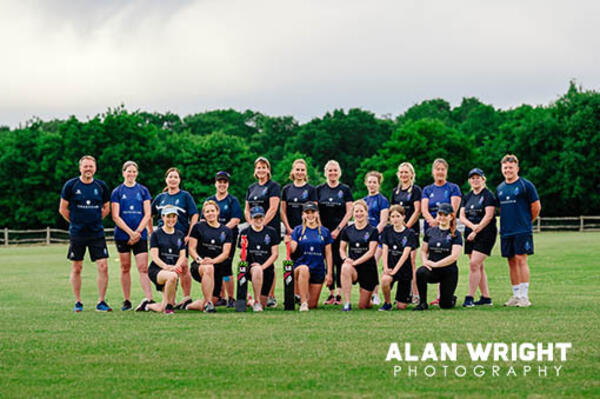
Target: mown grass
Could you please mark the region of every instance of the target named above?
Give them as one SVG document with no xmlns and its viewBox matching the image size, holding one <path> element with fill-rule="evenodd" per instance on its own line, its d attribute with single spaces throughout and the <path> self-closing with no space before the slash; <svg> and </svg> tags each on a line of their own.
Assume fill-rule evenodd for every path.
<svg viewBox="0 0 600 399">
<path fill-rule="evenodd" d="M 536 255 L 529 260 L 532 271 L 531 298 L 533 306 L 527 309 L 505 308 L 501 305 L 511 294 L 507 266 L 496 249 L 486 266 L 495 307 L 481 309 L 432 310 L 428 312 L 401 312 L 353 311 L 347 315 L 334 305 L 303 314 L 282 311 L 282 306 L 259 314 L 241 314 L 219 308 L 218 314 L 178 313 L 171 317 L 159 314 L 114 311 L 108 315 L 93 312 L 96 299 L 95 267 L 86 259 L 83 275 L 83 296 L 85 312 L 72 314 L 73 299 L 68 279 L 70 265 L 65 257 L 66 246 L 0 248 L 0 311 L 0 397 L 278 397 L 283 396 L 306 397 L 572 397 L 600 395 L 598 369 L 600 357 L 599 316 L 599 251 L 600 233 L 544 233 L 535 235 Z M 549 370 L 547 377 L 538 377 L 536 362 L 501 363 L 503 374 L 499 377 L 491 376 L 491 362 L 481 364 L 489 369 L 480 379 L 471 373 L 461 379 L 452 373 L 456 365 L 474 366 L 463 347 L 457 363 L 418 363 L 419 374 L 409 378 L 406 371 L 394 377 L 392 369 L 395 364 L 407 369 L 408 363 L 384 362 L 391 342 L 410 342 L 416 350 L 431 342 L 572 342 L 567 362 L 541 362 L 541 365 L 563 365 L 559 378 Z M 111 247 L 108 301 L 117 310 L 122 300 L 116 251 Z M 457 293 L 461 301 L 466 292 L 468 264 L 466 257 L 461 257 L 459 264 L 461 272 Z M 430 379 L 422 374 L 425 364 L 450 365 L 448 378 L 439 373 Z M 133 274 L 133 298 L 136 303 L 142 297 L 135 270 Z M 505 376 L 509 365 L 517 366 L 518 376 Z M 533 370 L 528 377 L 522 376 L 522 367 L 529 363 Z M 194 283 L 193 296 L 200 295 L 200 287 Z"/>
</svg>

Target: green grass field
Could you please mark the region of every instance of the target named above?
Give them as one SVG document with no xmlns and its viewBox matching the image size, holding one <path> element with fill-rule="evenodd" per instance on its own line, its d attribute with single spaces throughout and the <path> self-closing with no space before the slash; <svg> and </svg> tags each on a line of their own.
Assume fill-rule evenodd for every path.
<svg viewBox="0 0 600 399">
<path fill-rule="evenodd" d="M 599 396 L 600 335 L 599 294 L 600 282 L 599 233 L 544 233 L 535 235 L 536 255 L 529 259 L 533 277 L 529 295 L 534 305 L 529 309 L 504 308 L 500 305 L 511 295 L 507 266 L 496 249 L 486 266 L 495 307 L 422 312 L 396 311 L 389 313 L 372 310 L 343 313 L 336 305 L 303 314 L 282 311 L 282 306 L 259 314 L 240 314 L 220 308 L 218 314 L 178 313 L 172 317 L 159 314 L 112 311 L 109 315 L 93 312 L 96 300 L 95 267 L 88 260 L 84 263 L 83 282 L 84 313 L 74 314 L 71 310 L 74 302 L 68 279 L 70 266 L 65 257 L 67 246 L 0 248 L 0 311 L 0 397 L 243 397 L 278 397 L 282 396 L 309 397 L 563 397 Z M 566 363 L 542 363 L 563 366 L 559 377 L 549 371 L 547 377 L 538 377 L 536 362 L 500 364 L 504 370 L 511 366 L 532 365 L 533 371 L 527 376 L 493 375 L 457 377 L 452 371 L 456 365 L 475 366 L 463 353 L 456 363 L 418 363 L 418 376 L 409 377 L 405 371 L 394 378 L 393 365 L 408 366 L 404 363 L 384 361 L 391 342 L 411 342 L 414 348 L 422 348 L 426 342 L 489 342 L 572 342 Z M 116 252 L 111 243 L 110 277 L 107 301 L 117 310 L 122 300 Z M 461 273 L 457 293 L 461 302 L 466 292 L 468 261 L 463 255 L 458 263 Z M 449 365 L 449 376 L 425 377 L 422 370 L 426 364 Z M 133 301 L 139 302 L 141 294 L 136 271 L 132 271 Z M 193 296 L 200 295 L 200 286 L 194 282 Z M 278 274 L 278 297 L 282 299 L 280 278 Z"/>
</svg>

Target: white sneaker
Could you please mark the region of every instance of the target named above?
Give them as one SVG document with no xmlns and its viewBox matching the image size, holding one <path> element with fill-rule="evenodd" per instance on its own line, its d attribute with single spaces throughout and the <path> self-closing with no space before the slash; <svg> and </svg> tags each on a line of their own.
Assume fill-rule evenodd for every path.
<svg viewBox="0 0 600 399">
<path fill-rule="evenodd" d="M 530 307 L 531 305 L 531 303 L 527 297 L 520 297 L 518 302 L 516 306 L 519 307 Z"/>
<path fill-rule="evenodd" d="M 373 294 L 372 297 L 372 304 L 375 305 L 380 305 L 381 303 L 381 302 L 380 298 L 378 294 Z"/>
<path fill-rule="evenodd" d="M 259 302 L 255 302 L 253 305 L 253 311 L 256 312 L 262 312 L 263 310 L 262 306 Z"/>
<path fill-rule="evenodd" d="M 518 306 L 518 305 L 520 301 L 520 297 L 512 296 L 505 304 L 504 302 L 504 306 Z"/>
<path fill-rule="evenodd" d="M 303 303 L 302 303 L 299 309 L 300 312 L 307 312 L 309 311 L 309 307 L 307 303 L 305 302 Z"/>
</svg>

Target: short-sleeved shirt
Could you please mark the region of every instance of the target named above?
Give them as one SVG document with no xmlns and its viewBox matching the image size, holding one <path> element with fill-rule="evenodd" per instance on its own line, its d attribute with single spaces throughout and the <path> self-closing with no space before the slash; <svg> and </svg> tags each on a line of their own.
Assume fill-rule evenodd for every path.
<svg viewBox="0 0 600 399">
<path fill-rule="evenodd" d="M 531 203 L 540 200 L 535 186 L 531 182 L 521 177 L 519 177 L 516 181 L 510 184 L 503 182 L 497 187 L 497 197 L 500 204 L 500 233 L 501 237 L 506 237 L 519 234 L 528 233 L 532 233 L 532 224 Z"/>
<path fill-rule="evenodd" d="M 190 236 L 197 240 L 197 244 L 196 251 L 200 257 L 205 258 L 203 257 L 215 258 L 222 254 L 224 245 L 228 243 L 232 243 L 232 233 L 230 229 L 221 224 L 217 228 L 210 226 L 206 221 L 200 221 L 194 225 Z"/>
<path fill-rule="evenodd" d="M 453 245 L 464 245 L 460 231 L 456 230 L 453 237 L 450 230 L 443 230 L 438 227 L 431 227 L 425 233 L 423 239 L 424 242 L 428 243 L 428 259 L 432 261 L 436 262 L 451 255 Z M 456 260 L 455 262 L 446 266 L 457 266 Z"/>
<path fill-rule="evenodd" d="M 435 218 L 437 215 L 438 206 L 443 203 L 451 204 L 451 197 L 461 197 L 462 195 L 459 186 L 450 182 L 446 182 L 444 185 L 440 186 L 433 184 L 427 186 L 423 189 L 421 198 L 422 200 L 427 198 L 429 200 L 428 209 L 431 216 Z M 424 228 L 426 231 L 429 226 L 425 221 Z"/>
<path fill-rule="evenodd" d="M 380 222 L 381 216 L 381 211 L 389 208 L 389 202 L 386 197 L 379 193 L 375 195 L 369 196 L 363 198 L 367 204 L 368 210 L 369 224 L 374 227 L 377 227 Z"/>
<path fill-rule="evenodd" d="M 167 192 L 163 192 L 156 196 L 152 204 L 152 215 L 159 215 L 158 227 L 162 227 L 163 223 L 162 218 L 160 218 L 161 210 L 166 206 L 172 206 L 176 208 L 178 215 L 178 219 L 175 228 L 187 235 L 189 230 L 190 220 L 193 215 L 198 214 L 198 210 L 193 198 L 190 193 L 184 190 L 180 190 L 180 191 L 172 195 Z"/>
<path fill-rule="evenodd" d="M 168 265 L 175 265 L 179 257 L 180 251 L 185 248 L 184 235 L 182 231 L 175 230 L 173 234 L 167 234 L 162 228 L 158 228 L 151 236 L 150 241 L 150 248 L 158 248 L 159 258 Z"/>
<path fill-rule="evenodd" d="M 462 198 L 461 205 L 464 210 L 466 218 L 471 222 L 475 224 L 479 224 L 485 215 L 485 208 L 490 206 L 497 207 L 497 202 L 496 198 L 492 192 L 486 188 L 484 188 L 478 195 L 471 191 Z M 495 236 L 497 231 L 495 217 L 490 222 L 479 234 L 481 236 Z M 472 230 L 465 226 L 465 236 L 468 236 Z"/>
<path fill-rule="evenodd" d="M 146 200 L 150 201 L 152 198 L 147 188 L 141 184 L 135 183 L 134 187 L 129 187 L 122 183 L 114 189 L 111 195 L 110 202 L 119 204 L 119 215 L 129 228 L 133 230 L 137 229 L 144 216 L 144 209 L 143 205 Z M 115 226 L 114 234 L 115 240 L 129 240 L 129 235 L 117 226 Z M 141 233 L 142 240 L 147 240 L 147 232 L 145 227 Z"/>
<path fill-rule="evenodd" d="M 102 223 L 102 208 L 105 203 L 109 202 L 110 198 L 110 192 L 106 184 L 102 181 L 94 178 L 91 183 L 83 183 L 79 176 L 66 182 L 61 191 L 61 198 L 69 202 L 68 207 L 70 215 L 70 222 L 69 231 L 71 240 L 84 240 L 104 237 L 104 229 Z"/>
<path fill-rule="evenodd" d="M 355 223 L 344 228 L 341 234 L 341 240 L 348 243 L 348 255 L 353 261 L 359 258 L 369 251 L 370 242 L 378 242 L 379 236 L 378 230 L 376 228 L 369 224 L 364 228 L 360 230 L 356 228 Z M 373 266 L 377 266 L 373 257 L 364 264 L 370 264 Z"/>
<path fill-rule="evenodd" d="M 405 210 L 405 221 L 408 222 L 415 212 L 415 202 L 421 201 L 422 192 L 421 188 L 417 185 L 413 185 L 405 189 L 399 187 L 394 190 L 391 197 L 391 204 L 394 205 L 398 204 L 402 206 Z M 420 231 L 420 226 L 418 220 L 411 228 L 415 232 L 418 234 Z"/>
<path fill-rule="evenodd" d="M 275 197 L 280 198 L 280 185 L 272 180 L 268 180 L 264 185 L 261 185 L 257 182 L 249 186 L 246 196 L 246 200 L 249 204 L 250 208 L 257 206 L 260 206 L 264 209 L 265 213 L 269 210 L 270 204 L 270 198 Z M 281 228 L 279 211 L 277 208 L 274 218 L 267 224 L 274 228 L 279 235 L 281 232 Z"/>
<path fill-rule="evenodd" d="M 290 226 L 292 230 L 297 226 L 302 224 L 302 217 L 303 205 L 307 202 L 317 202 L 317 197 L 316 188 L 309 184 L 299 187 L 292 184 L 288 184 L 283 187 L 281 194 L 281 200 L 286 202 L 286 215 Z"/>
<path fill-rule="evenodd" d="M 297 242 L 298 246 L 296 252 L 298 256 L 294 262 L 295 266 L 304 265 L 308 266 L 311 271 L 320 275 L 324 275 L 326 270 L 325 265 L 325 246 L 334 243 L 329 230 L 323 226 L 319 229 L 306 227 L 300 225 L 295 227 L 292 233 L 292 240 Z"/>
<path fill-rule="evenodd" d="M 264 264 L 271 255 L 272 247 L 279 245 L 281 238 L 273 228 L 265 225 L 261 231 L 256 231 L 250 226 L 240 231 L 240 236 L 247 235 L 247 262 L 249 265 L 253 263 Z M 238 242 L 238 247 L 241 248 L 241 239 Z"/>
<path fill-rule="evenodd" d="M 318 201 L 319 213 L 322 224 L 331 231 L 338 227 L 346 213 L 346 204 L 353 201 L 353 196 L 350 188 L 346 185 L 341 183 L 334 187 L 330 187 L 327 183 L 323 183 L 316 188 Z"/>
<path fill-rule="evenodd" d="M 393 226 L 389 225 L 384 228 L 381 237 L 381 243 L 388 246 L 388 268 L 393 269 L 401 258 L 404 250 L 407 247 L 411 248 L 411 251 L 417 248 L 417 236 L 413 230 L 406 228 L 401 232 L 395 231 Z M 401 277 L 405 279 L 412 279 L 412 266 L 410 255 L 402 265 L 399 271 Z"/>
<path fill-rule="evenodd" d="M 226 197 L 219 201 L 215 195 L 208 197 L 206 201 L 210 200 L 215 201 L 219 207 L 219 223 L 224 225 L 228 223 L 233 218 L 242 219 L 242 213 L 240 204 L 238 200 L 234 195 L 228 194 Z M 237 226 L 231 231 L 235 233 L 239 230 Z"/>
</svg>

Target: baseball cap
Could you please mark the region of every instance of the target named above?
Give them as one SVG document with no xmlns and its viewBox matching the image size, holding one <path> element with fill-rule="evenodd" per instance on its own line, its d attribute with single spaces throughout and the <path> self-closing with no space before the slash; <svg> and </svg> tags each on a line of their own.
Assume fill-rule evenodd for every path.
<svg viewBox="0 0 600 399">
<path fill-rule="evenodd" d="M 303 212 L 312 211 L 318 211 L 318 208 L 314 202 L 308 202 L 303 205 Z"/>
<path fill-rule="evenodd" d="M 215 181 L 222 180 L 230 181 L 230 175 L 228 172 L 224 171 L 218 171 L 215 176 Z"/>
<path fill-rule="evenodd" d="M 265 214 L 263 207 L 259 206 L 255 206 L 250 209 L 250 212 L 251 218 L 259 217 L 263 217 Z"/>
<path fill-rule="evenodd" d="M 454 210 L 451 204 L 445 203 L 439 204 L 437 212 L 447 214 L 454 213 Z"/>
<path fill-rule="evenodd" d="M 471 169 L 468 174 L 468 178 L 472 177 L 474 175 L 478 175 L 482 177 L 485 177 L 485 175 L 483 171 L 479 168 L 473 168 L 475 169 Z"/>
<path fill-rule="evenodd" d="M 178 213 L 176 208 L 172 206 L 166 206 L 162 209 L 161 214 L 163 216 L 173 214 L 177 215 Z"/>
</svg>

